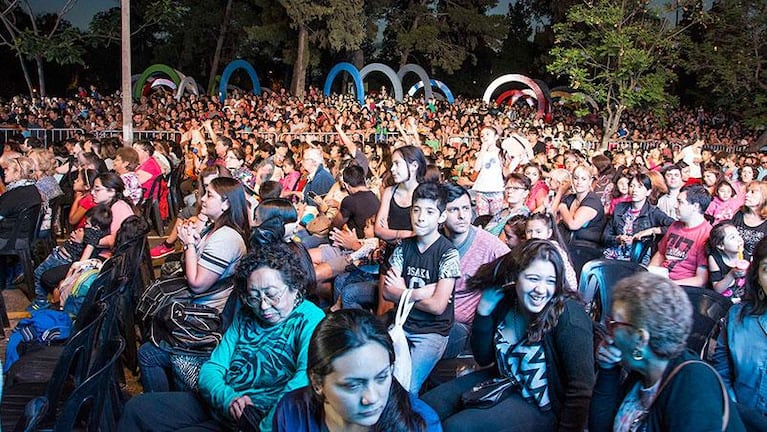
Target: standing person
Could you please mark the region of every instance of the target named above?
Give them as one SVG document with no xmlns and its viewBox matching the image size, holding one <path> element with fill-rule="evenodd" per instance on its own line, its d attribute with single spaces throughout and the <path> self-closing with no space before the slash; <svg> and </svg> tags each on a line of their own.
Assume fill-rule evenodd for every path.
<svg viewBox="0 0 767 432">
<path fill-rule="evenodd" d="M 443 186 L 447 194 L 446 219 L 443 225 L 444 234 L 453 244 L 459 253 L 461 276 L 455 281 L 454 300 L 454 322 L 449 334 L 448 345 L 442 357 L 444 359 L 454 358 L 469 349 L 468 342 L 477 305 L 480 301 L 481 293 L 476 287 L 469 287 L 467 283 L 470 277 L 474 275 L 481 265 L 491 262 L 509 252 L 509 248 L 499 239 L 482 229 L 472 226 L 471 222 L 472 216 L 471 200 L 468 191 L 461 186 L 452 183 L 448 183 Z"/>
<path fill-rule="evenodd" d="M 678 221 L 678 195 L 684 185 L 682 178 L 682 169 L 677 165 L 671 165 L 661 170 L 668 190 L 668 192 L 660 197 L 657 204 L 658 208 L 672 218 Z"/>
<path fill-rule="evenodd" d="M 747 186 L 744 205 L 733 217 L 731 222 L 736 226 L 744 241 L 744 254 L 746 259 L 750 259 L 755 245 L 764 237 L 767 232 L 767 182 L 759 181 L 753 181 Z"/>
<path fill-rule="evenodd" d="M 651 259 L 649 265 L 663 267 L 669 271 L 668 277 L 679 285 L 697 287 L 704 287 L 708 281 L 708 275 L 706 246 L 711 228 L 710 223 L 704 218 L 703 213 L 712 199 L 703 185 L 693 185 L 683 187 L 678 198 L 678 206 L 679 220 L 675 222 L 669 227 L 658 246 L 658 250 Z"/>
<path fill-rule="evenodd" d="M 478 305 L 471 340 L 472 349 L 476 360 L 481 366 L 494 366 L 456 379 L 440 386 L 424 395 L 424 400 L 438 412 L 445 431 L 583 431 L 586 425 L 594 380 L 593 332 L 591 319 L 566 287 L 562 257 L 548 240 L 532 240 L 480 269 L 470 283 L 484 291 Z M 461 400 L 463 395 L 490 381 L 516 383 L 504 391 L 496 404 L 484 409 Z"/>
<path fill-rule="evenodd" d="M 763 384 L 767 378 L 767 371 L 764 367 L 764 354 L 767 350 L 767 333 L 765 329 L 767 321 L 767 241 L 761 240 L 754 249 L 753 264 L 748 271 L 747 294 L 743 303 L 731 307 L 726 318 L 724 328 L 720 333 L 713 359 L 713 363 L 727 387 L 730 397 L 734 401 L 748 430 L 757 431 L 767 431 L 767 388 Z"/>
<path fill-rule="evenodd" d="M 730 408 L 727 429 L 722 427 L 729 402 L 723 393 L 717 373 L 686 348 L 686 342 L 693 326 L 693 310 L 687 294 L 679 285 L 662 276 L 644 272 L 621 280 L 614 288 L 606 343 L 600 346 L 598 354 L 599 373 L 594 389 L 588 430 L 593 432 L 645 430 L 649 432 L 674 431 L 716 432 L 744 430 L 736 410 Z M 695 361 L 681 366 L 690 359 Z"/>
<path fill-rule="evenodd" d="M 384 276 L 383 297 L 388 301 L 398 303 L 405 288 L 413 290 L 412 299 L 415 304 L 404 325 L 405 334 L 411 346 L 412 372 L 409 392 L 416 394 L 444 352 L 448 342 L 448 336 L 454 320 L 454 289 L 455 279 L 461 276 L 459 256 L 452 243 L 439 233 L 439 225 L 445 221 L 446 194 L 439 184 L 423 183 L 413 192 L 413 205 L 411 211 L 411 220 L 416 236 L 404 239 L 395 249 L 389 262 L 391 266 Z"/>
<path fill-rule="evenodd" d="M 311 386 L 307 386 L 286 394 L 275 409 L 273 430 L 277 432 L 365 431 L 378 432 L 442 432 L 436 413 L 427 405 L 405 390 L 393 377 L 394 347 L 385 327 L 370 313 L 359 310 L 350 309 L 338 311 L 327 316 L 316 328 L 310 341 L 308 351 L 307 370 Z"/>
<path fill-rule="evenodd" d="M 592 190 L 593 176 L 590 167 L 583 165 L 577 165 L 572 172 L 572 188 L 574 192 L 564 197 L 559 205 L 557 210 L 560 222 L 560 228 L 578 276 L 585 262 L 603 255 L 600 247 L 602 232 L 606 221 L 602 202 Z M 558 192 L 561 197 L 569 185 L 564 185 Z"/>
<path fill-rule="evenodd" d="M 413 146 L 398 147 L 392 154 L 390 171 L 394 185 L 385 188 L 382 195 L 374 229 L 376 236 L 387 243 L 384 265 L 394 248 L 402 239 L 414 236 L 410 215 L 413 192 L 423 179 L 426 171 L 426 160 L 420 148 Z M 391 303 L 387 302 L 381 297 L 383 285 L 379 285 L 379 297 L 377 315 L 382 315 L 391 308 Z M 382 284 L 387 268 L 383 265 L 381 271 L 380 283 Z"/>
<path fill-rule="evenodd" d="M 481 147 L 479 151 L 475 156 L 475 160 L 474 171 L 478 174 L 472 188 L 476 193 L 476 209 L 479 216 L 488 214 L 494 215 L 504 208 L 504 193 L 503 166 L 498 145 L 497 131 L 493 127 L 485 126 L 480 131 Z"/>
</svg>

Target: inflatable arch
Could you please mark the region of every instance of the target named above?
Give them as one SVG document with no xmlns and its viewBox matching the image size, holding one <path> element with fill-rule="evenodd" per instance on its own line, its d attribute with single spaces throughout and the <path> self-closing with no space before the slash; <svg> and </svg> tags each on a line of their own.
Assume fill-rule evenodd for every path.
<svg viewBox="0 0 767 432">
<path fill-rule="evenodd" d="M 226 66 L 222 74 L 219 84 L 219 90 L 218 94 L 220 103 L 224 103 L 227 92 L 227 84 L 233 72 L 239 69 L 245 69 L 249 76 L 253 85 L 253 95 L 261 95 L 261 88 L 259 80 L 255 70 L 251 64 L 244 60 L 239 59 L 231 62 Z"/>
<path fill-rule="evenodd" d="M 415 64 L 410 63 L 405 65 L 401 67 L 397 73 L 397 75 L 401 83 L 404 76 L 411 72 L 415 73 L 419 76 L 422 83 L 424 83 L 425 98 L 427 101 L 434 97 L 433 96 L 431 81 L 428 75 L 424 69 L 420 66 Z"/>
<path fill-rule="evenodd" d="M 177 86 L 173 81 L 163 78 L 159 78 L 152 80 L 150 84 L 149 85 L 150 88 L 155 88 L 161 86 L 163 86 L 171 89 L 172 90 L 176 90 Z"/>
<path fill-rule="evenodd" d="M 530 89 L 525 89 L 521 90 L 517 89 L 513 89 L 505 92 L 500 95 L 496 100 L 496 104 L 500 106 L 504 102 L 511 98 L 510 105 L 514 105 L 519 99 L 519 98 L 524 97 L 528 102 L 532 106 L 531 100 L 537 100 L 537 96 L 536 96 L 534 91 Z"/>
<path fill-rule="evenodd" d="M 168 76 L 176 86 L 181 81 L 177 71 L 164 64 L 155 64 L 145 69 L 133 86 L 133 95 L 134 99 L 139 99 L 142 94 L 143 86 L 151 75 L 156 73 L 161 72 Z"/>
<path fill-rule="evenodd" d="M 373 71 L 378 71 L 384 73 L 392 84 L 395 100 L 399 102 L 402 102 L 404 95 L 401 81 L 396 72 L 390 67 L 381 63 L 371 63 L 359 70 L 360 79 L 364 82 L 365 77 Z"/>
<path fill-rule="evenodd" d="M 432 88 L 436 87 L 445 95 L 445 99 L 451 104 L 453 104 L 455 99 L 450 89 L 442 82 L 438 80 L 431 79 L 430 82 Z M 415 84 L 409 89 L 408 94 L 410 96 L 412 96 L 419 90 L 424 86 L 423 81 L 419 81 L 419 82 Z M 438 95 L 434 95 L 435 97 Z"/>
<path fill-rule="evenodd" d="M 551 92 L 547 83 L 542 80 L 538 79 L 532 80 L 538 85 L 544 95 L 544 99 L 546 103 L 546 110 L 547 114 L 550 113 L 551 109 L 552 100 L 551 96 Z"/>
<path fill-rule="evenodd" d="M 364 93 L 364 89 L 360 73 L 355 66 L 347 62 L 342 62 L 335 65 L 330 71 L 325 81 L 323 93 L 325 96 L 329 96 L 331 91 L 332 85 L 337 75 L 343 71 L 346 71 L 352 78 L 354 80 L 357 98 L 361 105 L 364 105 L 365 96 Z"/>
<path fill-rule="evenodd" d="M 533 80 L 521 74 L 507 74 L 495 79 L 487 88 L 483 96 L 483 101 L 486 103 L 490 103 L 490 98 L 495 90 L 502 85 L 511 82 L 515 82 L 524 84 L 534 91 L 538 105 L 536 118 L 546 117 L 546 108 L 545 97 L 539 85 Z"/>
<path fill-rule="evenodd" d="M 181 81 L 178 86 L 177 92 L 175 97 L 176 101 L 181 99 L 185 90 L 187 90 L 197 96 L 199 96 L 199 90 L 196 82 L 193 78 L 189 76 L 185 76 Z"/>
</svg>

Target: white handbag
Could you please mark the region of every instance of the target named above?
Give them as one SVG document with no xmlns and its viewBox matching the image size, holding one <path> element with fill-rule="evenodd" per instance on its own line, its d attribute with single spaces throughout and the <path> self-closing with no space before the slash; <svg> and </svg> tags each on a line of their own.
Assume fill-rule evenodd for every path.
<svg viewBox="0 0 767 432">
<path fill-rule="evenodd" d="M 414 301 L 411 301 L 412 289 L 405 289 L 402 293 L 398 305 L 393 326 L 388 330 L 393 343 L 395 353 L 394 376 L 397 380 L 405 389 L 409 389 L 410 385 L 412 366 L 409 345 L 403 327 L 408 316 L 414 305 Z"/>
</svg>

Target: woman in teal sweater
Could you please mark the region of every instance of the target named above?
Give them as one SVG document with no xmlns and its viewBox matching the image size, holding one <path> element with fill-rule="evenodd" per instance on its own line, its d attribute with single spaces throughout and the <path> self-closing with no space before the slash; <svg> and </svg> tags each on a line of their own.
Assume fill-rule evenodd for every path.
<svg viewBox="0 0 767 432">
<path fill-rule="evenodd" d="M 258 247 L 240 261 L 236 274 L 236 288 L 244 304 L 208 361 L 202 367 L 199 379 L 200 394 L 188 392 L 149 393 L 140 395 L 129 401 L 118 427 L 118 431 L 206 431 L 233 430 L 245 416 L 251 424 L 260 422 L 260 431 L 271 431 L 273 408 L 284 393 L 308 385 L 306 368 L 308 347 L 312 332 L 325 314 L 312 303 L 302 299 L 311 281 L 306 275 L 311 274 L 289 245 L 277 243 Z"/>
</svg>

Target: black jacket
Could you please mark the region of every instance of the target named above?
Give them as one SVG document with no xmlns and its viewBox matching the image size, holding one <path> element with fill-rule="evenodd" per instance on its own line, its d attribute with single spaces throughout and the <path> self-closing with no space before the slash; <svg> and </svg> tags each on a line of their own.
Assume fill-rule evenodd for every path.
<svg viewBox="0 0 767 432">
<path fill-rule="evenodd" d="M 662 231 L 661 236 L 665 233 L 667 227 L 671 225 L 675 220 L 667 215 L 657 207 L 645 202 L 633 224 L 633 233 L 637 233 L 646 229 L 656 227 L 660 227 Z M 624 234 L 625 218 L 633 206 L 631 202 L 624 202 L 616 205 L 612 217 L 605 226 L 602 236 L 602 241 L 605 246 L 614 246 L 618 244 L 616 237 Z"/>
<path fill-rule="evenodd" d="M 650 408 L 647 418 L 647 432 L 721 432 L 723 413 L 722 395 L 715 371 L 701 364 L 690 364 L 683 367 L 666 386 Z M 609 432 L 613 430 L 614 418 L 625 396 L 640 379 L 639 373 L 630 373 L 625 380 L 621 383 L 622 367 L 617 367 L 610 369 L 599 369 L 597 381 L 593 394 L 588 432 Z M 728 432 L 741 432 L 745 430 L 734 403 L 730 402 Z M 672 370 L 684 361 L 699 359 L 692 352 L 686 351 L 670 361 L 661 379 L 665 380 Z"/>
</svg>

